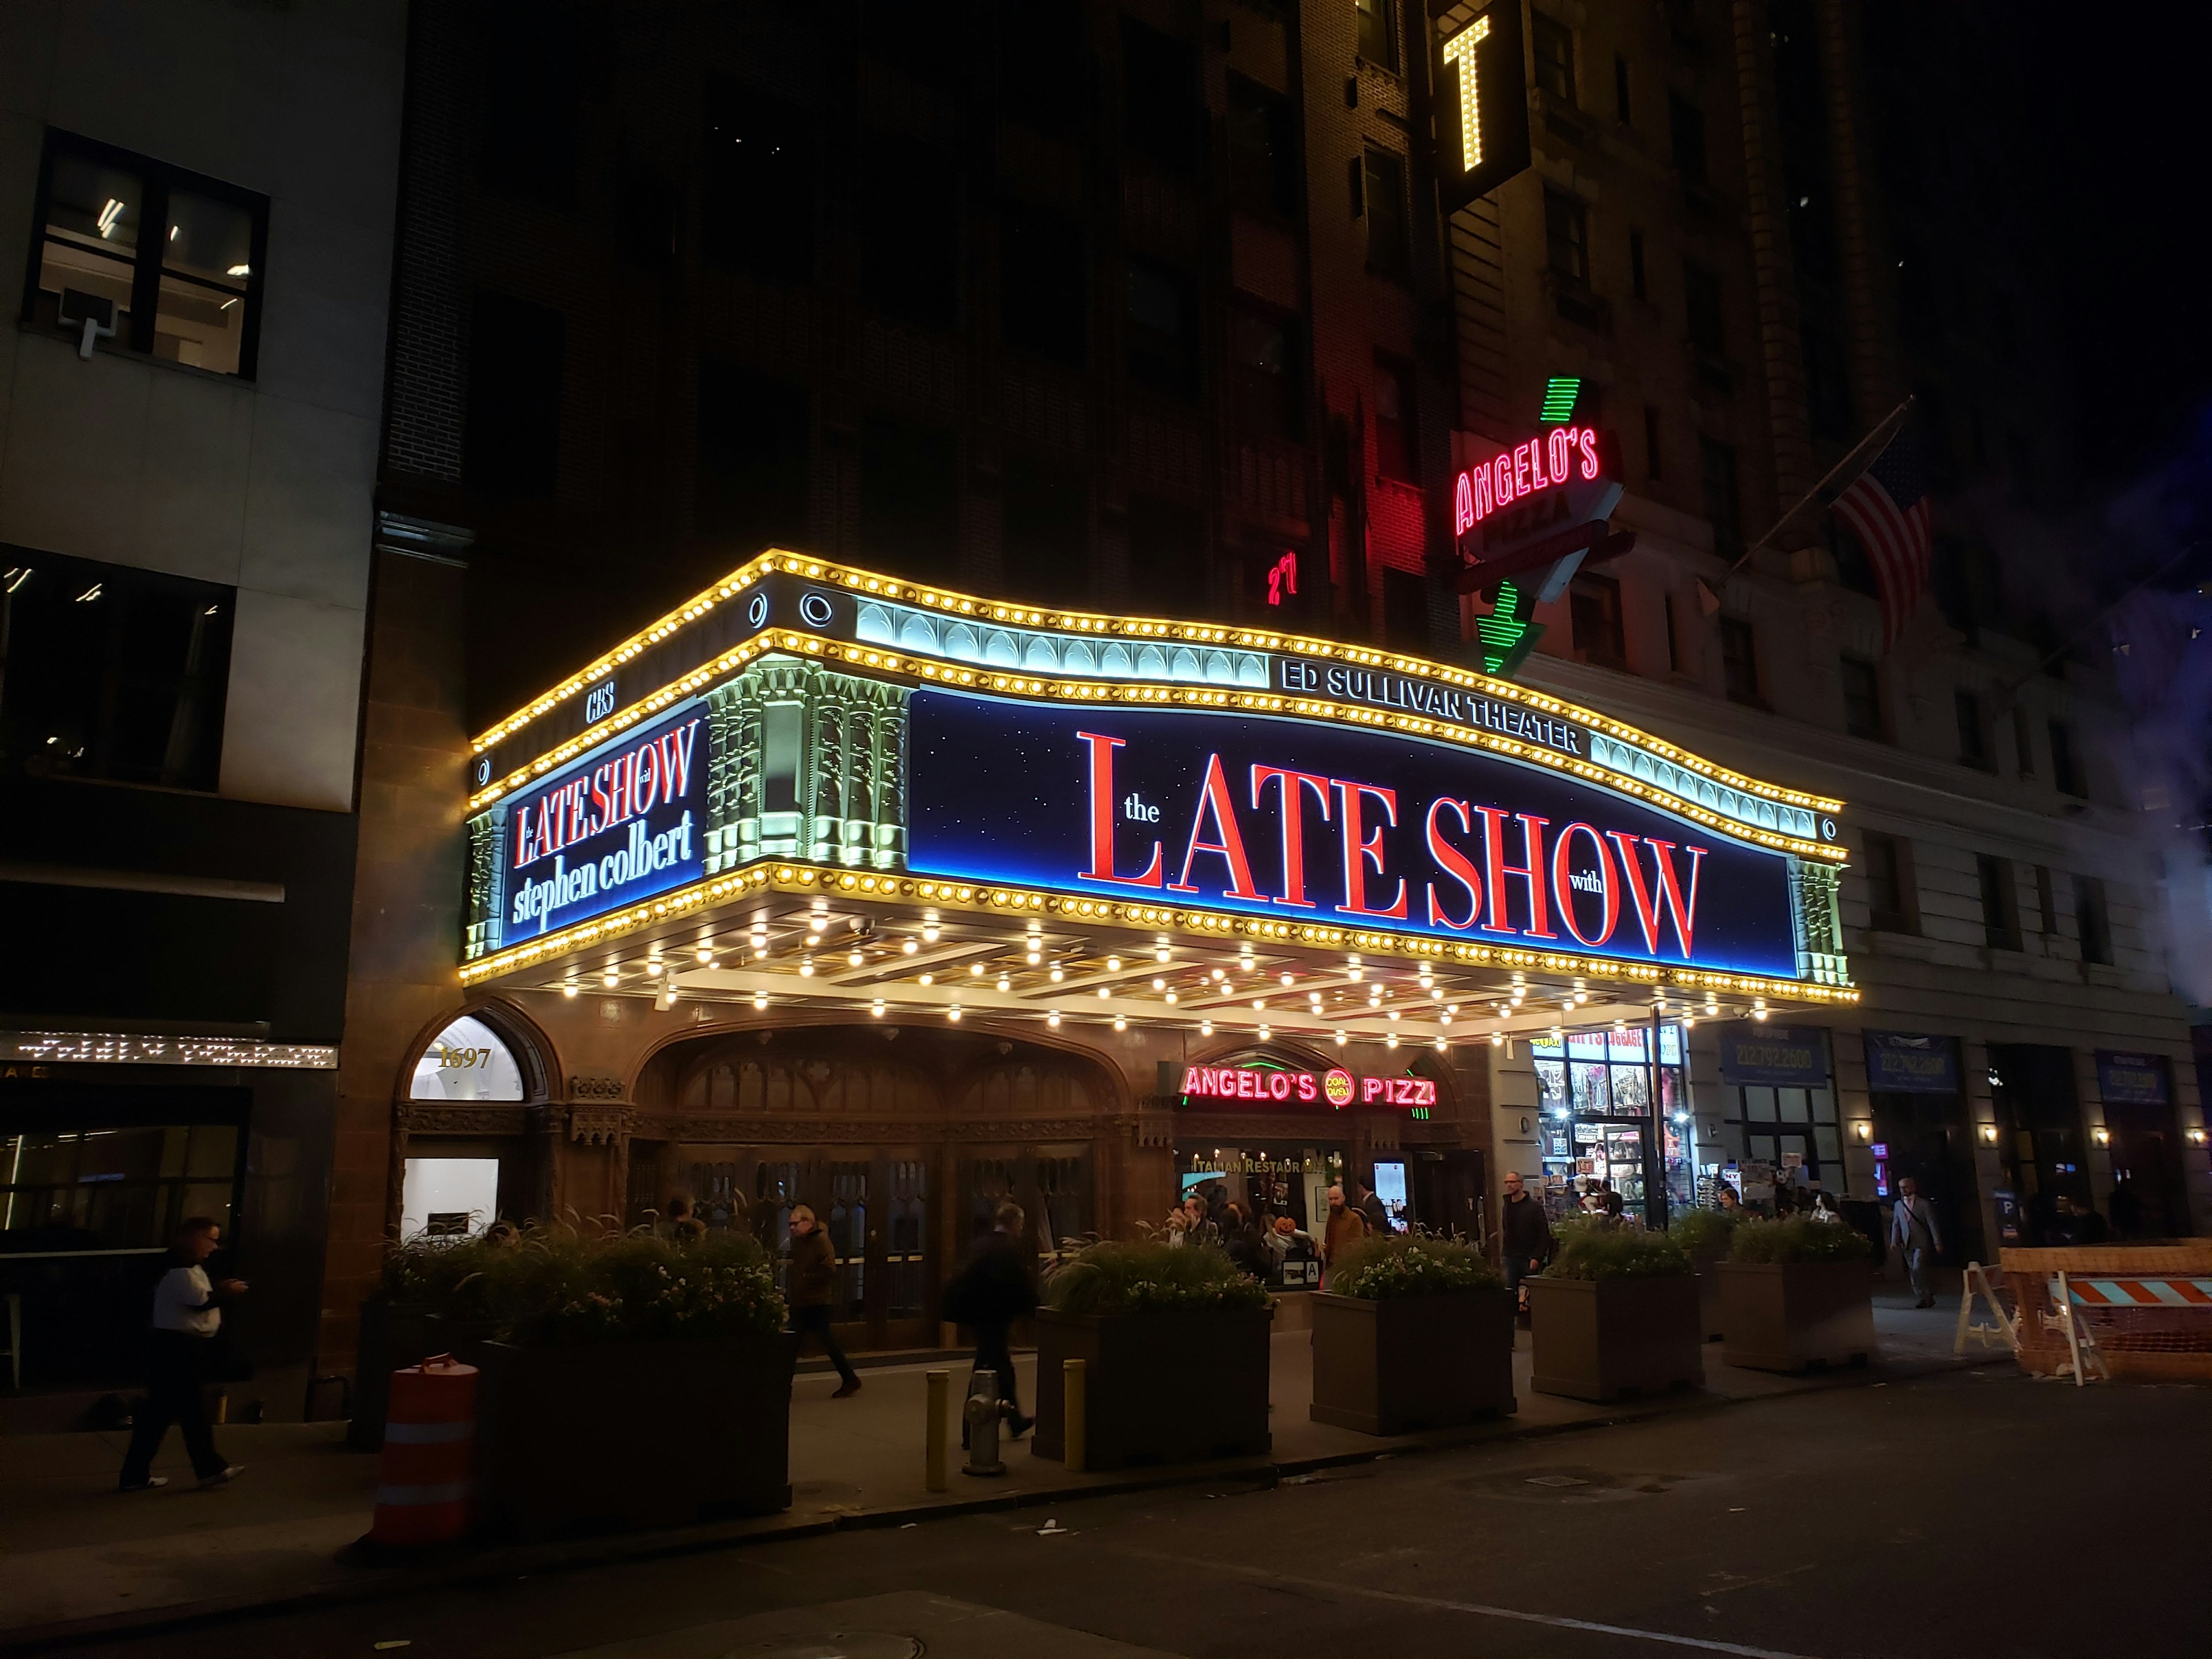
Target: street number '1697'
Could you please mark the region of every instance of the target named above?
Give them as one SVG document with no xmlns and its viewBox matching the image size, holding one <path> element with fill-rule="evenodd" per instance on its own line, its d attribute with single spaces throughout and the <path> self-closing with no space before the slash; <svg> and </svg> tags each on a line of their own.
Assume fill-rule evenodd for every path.
<svg viewBox="0 0 2212 1659">
<path fill-rule="evenodd" d="M 492 1052 L 490 1048 L 459 1048 L 447 1047 L 440 1052 L 440 1066 L 447 1069 L 461 1069 L 489 1065 Z"/>
</svg>

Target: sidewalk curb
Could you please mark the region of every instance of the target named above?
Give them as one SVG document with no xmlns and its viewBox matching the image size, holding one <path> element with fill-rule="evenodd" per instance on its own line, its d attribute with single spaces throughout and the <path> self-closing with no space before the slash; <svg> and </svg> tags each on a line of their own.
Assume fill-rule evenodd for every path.
<svg viewBox="0 0 2212 1659">
<path fill-rule="evenodd" d="M 1269 1489 L 1296 1477 L 1410 1455 L 1444 1453 L 1492 1444 L 1539 1440 L 1697 1413 L 1712 1413 L 1850 1388 L 1905 1382 L 1978 1367 L 1990 1361 L 1970 1356 L 1924 1361 L 1875 1375 L 1870 1370 L 1818 1373 L 1771 1392 L 1741 1397 L 1691 1391 L 1654 1396 L 1615 1413 L 1580 1421 L 1522 1426 L 1515 1419 L 1498 1419 L 1425 1437 L 1297 1459 L 1265 1457 L 1176 1467 L 1073 1486 L 1010 1491 L 804 1520 L 757 1517 L 651 1533 L 608 1535 L 553 1544 L 496 1546 L 412 1565 L 375 1569 L 373 1577 L 264 1597 L 232 1596 L 0 1632 L 0 1656 L 27 1655 L 118 1636 L 127 1637 L 486 1583 L 518 1577 L 683 1556 L 865 1529 L 876 1529 L 1226 1480 Z"/>
</svg>

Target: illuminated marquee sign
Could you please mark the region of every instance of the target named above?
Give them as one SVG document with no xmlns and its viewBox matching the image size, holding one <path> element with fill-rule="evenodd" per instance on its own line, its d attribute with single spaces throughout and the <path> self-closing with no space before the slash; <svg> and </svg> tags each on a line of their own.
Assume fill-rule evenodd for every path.
<svg viewBox="0 0 2212 1659">
<path fill-rule="evenodd" d="M 1358 1076 L 1339 1067 L 1319 1073 L 1255 1066 L 1163 1066 L 1164 1078 L 1181 1072 L 1176 1085 L 1167 1091 L 1196 1102 L 1285 1105 L 1311 1105 L 1340 1110 L 1355 1108 L 1429 1109 L 1436 1104 L 1435 1081 L 1416 1077 Z"/>
<path fill-rule="evenodd" d="M 1521 0 L 1497 0 L 1485 7 L 1459 3 L 1434 19 L 1432 83 L 1436 88 L 1436 168 L 1443 209 L 1449 213 L 1485 195 L 1530 165 L 1531 158 Z"/>
</svg>

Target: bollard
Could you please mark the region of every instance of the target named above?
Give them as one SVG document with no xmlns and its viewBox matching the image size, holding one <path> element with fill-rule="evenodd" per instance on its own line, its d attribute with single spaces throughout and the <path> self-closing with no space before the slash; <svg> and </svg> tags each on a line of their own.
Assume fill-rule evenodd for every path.
<svg viewBox="0 0 2212 1659">
<path fill-rule="evenodd" d="M 1086 1362 L 1078 1358 L 1063 1360 L 1063 1390 L 1064 1420 L 1062 1437 L 1064 1468 L 1069 1473 L 1080 1473 L 1085 1470 L 1087 1414 L 1086 1410 Z"/>
<path fill-rule="evenodd" d="M 963 1411 L 968 1431 L 969 1455 L 963 1473 L 973 1476 L 999 1476 L 1007 1472 L 999 1455 L 1000 1407 L 996 1371 L 977 1369 L 971 1376 L 971 1389 Z"/>
<path fill-rule="evenodd" d="M 946 1413 L 949 1399 L 950 1372 L 939 1368 L 927 1371 L 927 1414 L 926 1441 L 926 1489 L 939 1493 L 949 1490 Z"/>
</svg>

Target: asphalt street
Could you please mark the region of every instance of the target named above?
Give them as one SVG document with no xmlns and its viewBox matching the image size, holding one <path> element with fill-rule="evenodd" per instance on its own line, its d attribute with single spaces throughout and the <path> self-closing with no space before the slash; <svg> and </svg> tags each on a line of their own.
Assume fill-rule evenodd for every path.
<svg viewBox="0 0 2212 1659">
<path fill-rule="evenodd" d="M 2212 1478 L 2212 1390 L 2175 1387 L 2075 1389 L 1988 1370 L 1827 1392 L 1327 1471 L 1271 1488 L 1201 1486 L 600 1568 L 176 1630 L 69 1650 L 119 1656 L 364 1655 L 455 1659 L 721 1659 L 721 1655 L 1026 1659 L 1352 1654 L 1368 1659 L 1635 1659 L 1708 1653 L 1822 1659 L 2127 1655 L 2129 1659 L 2200 1659 L 2212 1650 L 2212 1585 L 2204 1571 Z"/>
</svg>

